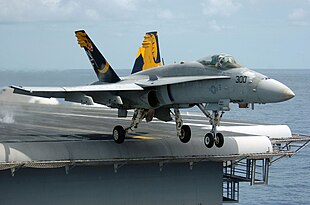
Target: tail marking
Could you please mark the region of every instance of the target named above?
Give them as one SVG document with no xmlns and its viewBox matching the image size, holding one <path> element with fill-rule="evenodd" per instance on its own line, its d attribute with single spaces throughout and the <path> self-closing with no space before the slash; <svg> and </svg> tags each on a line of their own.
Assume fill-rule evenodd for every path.
<svg viewBox="0 0 310 205">
<path fill-rule="evenodd" d="M 85 48 L 91 51 L 92 53 L 93 51 L 93 47 L 91 41 L 87 38 L 87 34 L 84 32 L 76 32 L 76 36 L 78 41 L 78 45 L 79 44 L 81 48 Z"/>
<path fill-rule="evenodd" d="M 84 30 L 80 30 L 75 32 L 77 39 L 78 43 L 85 51 L 89 59 L 92 66 L 93 66 L 94 70 L 96 73 L 99 80 L 99 81 L 112 83 L 120 81 L 120 79 L 111 66 L 105 58 L 100 52 Z"/>
<path fill-rule="evenodd" d="M 133 67 L 132 74 L 140 71 L 145 70 L 156 67 L 161 66 L 161 62 L 159 46 L 158 39 L 158 34 L 155 30 L 154 32 L 149 32 L 145 34 L 144 39 L 142 43 L 142 45 L 138 50 L 138 51 L 135 62 Z"/>
</svg>

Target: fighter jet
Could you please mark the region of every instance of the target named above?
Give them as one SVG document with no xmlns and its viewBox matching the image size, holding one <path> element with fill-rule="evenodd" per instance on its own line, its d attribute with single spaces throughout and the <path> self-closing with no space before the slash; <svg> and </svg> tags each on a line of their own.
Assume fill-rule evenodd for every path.
<svg viewBox="0 0 310 205">
<path fill-rule="evenodd" d="M 142 46 L 139 48 L 131 75 L 120 78 L 106 59 L 100 52 L 83 29 L 75 32 L 79 44 L 85 51 L 99 80 L 87 86 L 61 87 L 31 87 L 11 86 L 15 93 L 33 96 L 63 98 L 68 101 L 86 104 L 99 103 L 118 110 L 118 117 L 127 117 L 128 110 L 135 110 L 130 125 L 125 128 L 120 125 L 115 126 L 112 133 L 115 143 L 123 143 L 129 130 L 134 130 L 144 118 L 149 123 L 154 117 L 163 121 L 172 121 L 174 116 L 176 124 L 176 134 L 183 143 L 189 142 L 191 137 L 191 130 L 189 126 L 184 124 L 179 109 L 189 108 L 197 106 L 209 120 L 212 128 L 204 137 L 204 145 L 209 148 L 215 146 L 219 148 L 224 145 L 224 135 L 216 130 L 225 112 L 230 110 L 230 103 L 238 103 L 240 108 L 247 108 L 251 105 L 282 102 L 290 99 L 295 96 L 292 90 L 278 81 L 243 66 L 232 56 L 228 54 L 216 54 L 193 61 L 176 63 L 169 65 L 162 65 L 159 49 L 158 36 L 157 32 L 149 32 L 145 34 Z"/>
</svg>

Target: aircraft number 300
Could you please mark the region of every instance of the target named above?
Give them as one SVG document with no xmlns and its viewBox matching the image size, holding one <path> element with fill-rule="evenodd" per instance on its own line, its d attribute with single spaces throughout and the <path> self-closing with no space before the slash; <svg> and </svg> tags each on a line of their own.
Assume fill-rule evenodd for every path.
<svg viewBox="0 0 310 205">
<path fill-rule="evenodd" d="M 236 76 L 236 83 L 246 83 L 247 81 L 247 76 Z"/>
</svg>

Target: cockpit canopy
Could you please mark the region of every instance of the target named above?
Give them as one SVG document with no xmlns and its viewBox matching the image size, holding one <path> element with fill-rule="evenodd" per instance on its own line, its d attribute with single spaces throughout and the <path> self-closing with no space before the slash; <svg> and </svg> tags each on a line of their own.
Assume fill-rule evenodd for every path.
<svg viewBox="0 0 310 205">
<path fill-rule="evenodd" d="M 198 62 L 206 66 L 213 66 L 217 68 L 237 68 L 242 67 L 235 59 L 234 57 L 228 54 L 216 54 L 218 55 L 209 56 L 199 59 Z"/>
</svg>

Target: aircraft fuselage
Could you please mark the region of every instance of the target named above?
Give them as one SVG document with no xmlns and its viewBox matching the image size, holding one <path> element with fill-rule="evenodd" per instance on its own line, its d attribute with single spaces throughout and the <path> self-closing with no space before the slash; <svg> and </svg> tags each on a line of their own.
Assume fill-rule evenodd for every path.
<svg viewBox="0 0 310 205">
<path fill-rule="evenodd" d="M 206 66 L 196 61 L 190 62 L 182 62 L 178 64 L 167 65 L 139 72 L 122 79 L 127 82 L 139 80 L 143 77 L 152 81 L 150 76 L 154 76 L 154 83 L 157 78 L 168 77 L 201 76 L 225 76 L 230 77 L 225 79 L 213 79 L 193 81 L 181 83 L 164 85 L 150 88 L 140 92 L 131 92 L 129 91 L 117 93 L 123 101 L 123 107 L 128 109 L 139 106 L 142 108 L 172 107 L 177 104 L 181 107 L 190 107 L 196 104 L 203 103 L 218 103 L 222 100 L 227 100 L 234 103 L 242 103 L 246 104 L 255 103 L 271 103 L 284 101 L 293 97 L 294 93 L 285 85 L 264 75 L 249 69 L 245 67 L 231 68 L 226 69 L 213 66 Z M 153 91 L 152 96 L 148 96 L 150 91 Z M 148 102 L 148 100 L 153 100 L 158 102 Z M 149 99 L 153 97 L 157 99 Z"/>
</svg>

